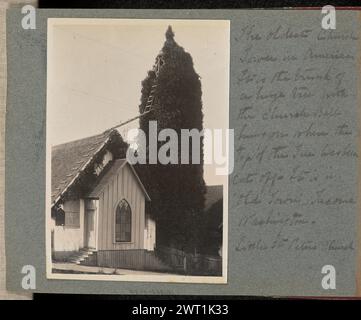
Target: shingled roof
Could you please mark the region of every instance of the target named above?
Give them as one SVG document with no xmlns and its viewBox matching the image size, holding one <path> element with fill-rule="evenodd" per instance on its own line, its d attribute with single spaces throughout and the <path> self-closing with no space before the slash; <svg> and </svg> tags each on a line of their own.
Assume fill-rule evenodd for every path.
<svg viewBox="0 0 361 320">
<path fill-rule="evenodd" d="M 223 199 L 223 186 L 221 185 L 211 185 L 206 187 L 205 202 L 205 211 L 209 210 L 214 204 Z"/>
<path fill-rule="evenodd" d="M 119 139 L 119 142 L 123 141 L 117 130 L 111 130 L 113 131 L 108 131 L 101 134 L 89 137 L 58 145 L 52 147 L 51 162 L 51 195 L 52 203 L 56 202 L 62 193 L 68 189 L 76 179 L 80 172 L 84 170 L 91 161 L 108 143 L 113 138 Z"/>
</svg>

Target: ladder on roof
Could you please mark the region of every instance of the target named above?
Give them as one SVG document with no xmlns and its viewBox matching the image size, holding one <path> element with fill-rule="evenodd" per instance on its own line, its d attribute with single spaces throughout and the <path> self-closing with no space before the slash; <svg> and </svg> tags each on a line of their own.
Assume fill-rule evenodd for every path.
<svg viewBox="0 0 361 320">
<path fill-rule="evenodd" d="M 125 125 L 135 120 L 140 118 L 146 114 L 150 113 L 153 109 L 152 108 L 154 101 L 154 97 L 156 89 L 158 85 L 157 81 L 158 79 L 159 73 L 161 69 L 164 64 L 164 61 L 162 55 L 157 56 L 155 65 L 153 66 L 153 70 L 155 73 L 155 77 L 153 81 L 149 95 L 144 109 L 142 113 L 141 114 L 110 128 L 110 129 L 106 130 L 107 132 Z"/>
</svg>

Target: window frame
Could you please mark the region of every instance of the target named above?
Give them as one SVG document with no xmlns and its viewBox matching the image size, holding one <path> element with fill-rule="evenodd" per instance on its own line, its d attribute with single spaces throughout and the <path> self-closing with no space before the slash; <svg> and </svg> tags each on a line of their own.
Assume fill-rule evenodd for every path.
<svg viewBox="0 0 361 320">
<path fill-rule="evenodd" d="M 66 228 L 73 229 L 80 229 L 80 224 L 81 226 L 80 219 L 80 212 L 72 211 L 65 211 L 64 223 L 64 227 Z M 76 223 L 74 223 L 74 220 L 76 220 Z M 68 222 L 71 221 L 71 223 Z"/>
<path fill-rule="evenodd" d="M 133 222 L 133 211 L 131 206 L 129 202 L 126 198 L 122 198 L 117 204 L 114 209 L 114 233 L 113 242 L 116 244 L 128 244 L 133 242 L 133 234 L 132 230 Z M 117 240 L 117 232 L 116 234 L 117 228 L 117 211 L 120 205 L 123 201 L 127 203 L 130 211 L 130 240 L 120 241 L 122 240 Z"/>
<path fill-rule="evenodd" d="M 65 212 L 62 208 L 58 208 L 56 209 L 52 209 L 52 219 L 54 219 L 55 228 L 56 227 L 65 227 Z"/>
</svg>

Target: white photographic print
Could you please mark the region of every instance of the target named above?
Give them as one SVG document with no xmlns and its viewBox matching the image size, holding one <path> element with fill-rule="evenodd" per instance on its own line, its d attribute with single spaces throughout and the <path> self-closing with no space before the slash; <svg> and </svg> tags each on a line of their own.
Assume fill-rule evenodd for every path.
<svg viewBox="0 0 361 320">
<path fill-rule="evenodd" d="M 47 278 L 52 279 L 208 283 L 227 283 L 228 175 L 233 169 L 233 132 L 228 129 L 230 32 L 229 20 L 91 19 L 53 19 L 48 19 L 47 87 L 46 237 L 47 253 Z"/>
</svg>

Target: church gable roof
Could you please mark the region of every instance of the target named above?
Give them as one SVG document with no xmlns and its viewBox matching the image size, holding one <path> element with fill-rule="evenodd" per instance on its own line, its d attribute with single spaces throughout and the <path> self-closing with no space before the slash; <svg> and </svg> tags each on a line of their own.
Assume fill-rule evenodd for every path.
<svg viewBox="0 0 361 320">
<path fill-rule="evenodd" d="M 107 147 L 109 143 L 118 143 L 120 147 L 122 143 L 126 144 L 116 129 L 111 131 L 108 131 L 101 134 L 65 143 L 52 147 L 51 162 L 51 196 L 52 204 L 56 202 L 59 198 L 76 180 L 80 173 L 88 167 L 92 162 L 96 155 L 102 151 Z"/>
<path fill-rule="evenodd" d="M 145 188 L 140 179 L 133 166 L 125 159 L 118 159 L 114 161 L 109 169 L 99 181 L 97 185 L 94 188 L 87 196 L 87 198 L 99 198 L 99 196 L 104 189 L 117 173 L 120 169 L 127 165 L 129 166 L 139 186 L 143 192 L 147 200 L 150 201 L 150 198 Z"/>
</svg>

